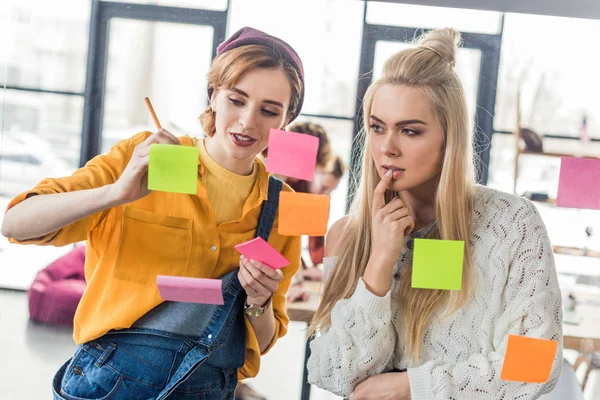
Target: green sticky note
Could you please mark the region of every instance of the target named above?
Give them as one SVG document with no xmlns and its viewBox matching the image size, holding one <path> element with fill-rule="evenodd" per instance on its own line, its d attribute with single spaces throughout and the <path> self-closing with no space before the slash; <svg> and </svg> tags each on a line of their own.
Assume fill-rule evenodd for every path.
<svg viewBox="0 0 600 400">
<path fill-rule="evenodd" d="M 148 189 L 160 191 L 190 194 L 197 194 L 198 159 L 199 151 L 197 147 L 165 144 L 152 144 L 150 148 L 149 158 L 148 181 Z"/>
<path fill-rule="evenodd" d="M 462 286 L 462 279 L 464 252 L 464 242 L 460 241 L 425 239 L 415 239 L 413 260 L 412 283 L 412 288 L 452 290 L 461 290 Z"/>
</svg>

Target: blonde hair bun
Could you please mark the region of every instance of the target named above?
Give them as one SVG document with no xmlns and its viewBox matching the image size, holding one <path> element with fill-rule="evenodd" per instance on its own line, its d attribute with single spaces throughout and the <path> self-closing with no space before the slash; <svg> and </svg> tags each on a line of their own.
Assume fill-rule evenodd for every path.
<svg viewBox="0 0 600 400">
<path fill-rule="evenodd" d="M 418 40 L 418 47 L 426 49 L 431 51 L 448 63 L 453 68 L 455 65 L 457 50 L 461 43 L 461 36 L 460 32 L 453 28 L 445 28 L 441 29 L 433 30 L 421 36 Z"/>
</svg>

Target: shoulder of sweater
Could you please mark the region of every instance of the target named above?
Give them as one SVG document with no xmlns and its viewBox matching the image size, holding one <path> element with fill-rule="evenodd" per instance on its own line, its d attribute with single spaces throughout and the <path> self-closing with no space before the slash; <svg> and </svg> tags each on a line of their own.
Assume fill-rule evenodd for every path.
<svg viewBox="0 0 600 400">
<path fill-rule="evenodd" d="M 477 185 L 475 189 L 472 228 L 471 234 L 483 248 L 489 247 L 492 243 L 499 244 L 498 240 L 507 246 L 522 241 L 531 229 L 545 228 L 536 206 L 529 200 L 509 193 L 483 186 Z"/>
<path fill-rule="evenodd" d="M 537 213 L 537 209 L 531 201 L 522 197 L 496 189 L 481 185 L 476 185 L 474 189 L 474 211 L 480 213 L 492 213 L 497 214 L 499 213 L 505 217 L 509 217 L 514 218 L 516 215 L 522 217 L 531 213 Z"/>
</svg>

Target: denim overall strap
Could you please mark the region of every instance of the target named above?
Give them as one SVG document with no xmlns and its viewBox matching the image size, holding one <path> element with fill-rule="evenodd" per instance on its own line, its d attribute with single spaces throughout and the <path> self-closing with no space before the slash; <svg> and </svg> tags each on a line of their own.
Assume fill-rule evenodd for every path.
<svg viewBox="0 0 600 400">
<path fill-rule="evenodd" d="M 197 341 L 198 345 L 188 352 L 177 370 L 156 400 L 163 400 L 176 389 L 176 387 L 198 368 L 202 366 L 205 362 L 212 365 L 218 365 L 221 358 L 231 357 L 238 347 L 243 346 L 239 349 L 245 354 L 245 347 L 244 323 L 242 310 L 245 299 L 245 294 L 237 276 L 236 270 L 224 277 L 223 288 L 224 305 L 211 308 L 212 315 L 202 334 Z M 263 203 L 256 236 L 268 241 L 277 212 L 279 201 L 279 194 L 282 189 L 282 182 L 271 176 L 269 180 L 268 197 Z M 239 341 L 239 335 L 243 335 L 244 340 Z"/>
<path fill-rule="evenodd" d="M 269 176 L 268 197 L 263 203 L 259 221 L 259 225 L 257 230 L 256 237 L 260 237 L 264 240 L 268 242 L 269 236 L 278 210 L 279 200 L 279 195 L 283 186 L 283 182 L 273 176 Z"/>
</svg>

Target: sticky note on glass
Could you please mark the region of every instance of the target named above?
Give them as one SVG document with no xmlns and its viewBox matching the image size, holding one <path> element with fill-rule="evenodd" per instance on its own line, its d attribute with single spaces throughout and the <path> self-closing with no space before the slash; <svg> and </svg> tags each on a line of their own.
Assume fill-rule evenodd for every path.
<svg viewBox="0 0 600 400">
<path fill-rule="evenodd" d="M 224 303 L 222 292 L 222 281 L 219 279 L 193 278 L 188 277 L 157 275 L 157 285 L 161 296 L 164 300 L 169 301 L 223 305 Z"/>
<path fill-rule="evenodd" d="M 197 194 L 197 189 L 198 159 L 199 151 L 197 147 L 193 146 L 187 146 L 163 144 L 152 144 L 150 148 L 149 158 L 148 181 L 148 189 L 160 191 L 190 194 Z"/>
<path fill-rule="evenodd" d="M 260 237 L 259 237 L 245 243 L 235 246 L 236 251 L 237 250 L 248 259 L 259 261 L 274 269 L 280 269 L 290 264 L 290 261 L 288 260 L 270 245 Z"/>
<path fill-rule="evenodd" d="M 278 232 L 280 235 L 293 236 L 309 235 L 310 236 L 324 236 L 327 231 L 330 207 L 330 197 L 326 195 L 290 192 L 281 191 L 279 202 Z"/>
<path fill-rule="evenodd" d="M 511 381 L 543 383 L 547 381 L 550 376 L 558 345 L 558 341 L 547 340 L 522 336 L 513 335 L 509 335 L 507 347 L 500 379 Z"/>
<path fill-rule="evenodd" d="M 459 241 L 427 239 L 414 239 L 414 246 L 412 280 L 412 288 L 452 290 L 461 290 L 462 286 L 463 261 L 464 257 L 464 241 Z"/>
<path fill-rule="evenodd" d="M 600 159 L 563 157 L 561 163 L 558 193 L 556 202 L 557 206 L 564 207 L 582 208 L 591 209 L 600 209 Z"/>
<path fill-rule="evenodd" d="M 319 143 L 319 138 L 310 135 L 271 129 L 269 139 L 266 171 L 285 176 L 309 181 L 313 181 Z"/>
</svg>

